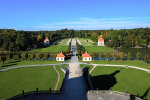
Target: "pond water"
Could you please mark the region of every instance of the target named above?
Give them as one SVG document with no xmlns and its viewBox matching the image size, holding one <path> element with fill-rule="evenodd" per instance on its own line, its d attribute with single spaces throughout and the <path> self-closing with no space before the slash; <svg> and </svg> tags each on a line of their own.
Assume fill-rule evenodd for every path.
<svg viewBox="0 0 150 100">
<path fill-rule="evenodd" d="M 150 58 L 150 48 L 119 48 L 121 49 L 117 49 L 121 52 L 125 52 L 127 55 L 129 51 L 130 52 L 132 53 L 132 57 L 133 59 L 137 59 L 136 56 L 137 52 L 139 52 L 143 55 L 141 55 L 141 59 L 143 59 L 143 56 L 146 54 L 148 54 Z"/>
</svg>

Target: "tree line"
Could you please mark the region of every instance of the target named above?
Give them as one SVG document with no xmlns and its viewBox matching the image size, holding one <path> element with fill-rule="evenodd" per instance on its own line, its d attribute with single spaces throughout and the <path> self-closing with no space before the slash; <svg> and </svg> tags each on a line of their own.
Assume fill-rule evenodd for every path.
<svg viewBox="0 0 150 100">
<path fill-rule="evenodd" d="M 120 52 L 118 56 L 117 53 L 111 53 L 113 54 L 109 53 L 105 53 L 107 54 L 101 53 L 97 54 L 99 53 L 92 53 L 92 56 L 95 61 L 97 59 L 94 59 L 98 57 L 102 59 L 104 57 L 108 58 L 107 59 L 108 62 L 111 56 L 112 57 L 114 58 L 114 61 L 116 61 L 116 59 L 120 57 L 122 62 L 125 58 L 126 54 L 124 52 Z M 144 60 L 146 64 L 148 63 L 149 59 L 149 55 L 147 54 L 144 55 Z M 130 52 L 128 52 L 127 57 L 129 60 L 130 62 L 132 58 L 132 53 Z M 141 58 L 141 53 L 139 52 L 137 52 L 136 57 L 139 61 Z"/>
<path fill-rule="evenodd" d="M 97 44 L 97 39 L 100 37 L 104 38 L 105 42 L 105 45 L 109 47 L 121 47 L 128 48 L 137 46 L 148 47 L 146 46 L 150 45 L 150 28 L 136 28 L 132 29 L 128 29 L 112 30 L 114 29 L 106 30 L 76 30 L 70 29 L 72 30 L 64 29 L 53 31 L 27 31 L 19 30 L 17 31 L 13 29 L 0 29 L 0 47 L 1 49 L 13 52 L 18 52 L 19 50 L 26 51 L 24 50 L 29 50 L 33 48 L 36 48 L 43 45 L 43 42 L 46 37 L 49 38 L 51 44 L 53 44 L 56 40 L 64 38 L 73 38 L 71 37 L 87 38 L 91 39 L 96 42 L 93 44 Z"/>
</svg>

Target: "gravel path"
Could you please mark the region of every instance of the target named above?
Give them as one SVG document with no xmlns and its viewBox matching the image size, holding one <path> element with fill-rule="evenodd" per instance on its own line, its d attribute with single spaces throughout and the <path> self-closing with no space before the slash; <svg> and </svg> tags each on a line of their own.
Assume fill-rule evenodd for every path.
<svg viewBox="0 0 150 100">
<path fill-rule="evenodd" d="M 69 39 L 67 43 L 68 46 L 70 41 L 71 43 L 71 39 Z"/>
<path fill-rule="evenodd" d="M 81 46 L 81 43 L 78 38 L 77 41 Z"/>
<path fill-rule="evenodd" d="M 56 68 L 55 67 L 54 65 L 53 68 L 54 68 L 58 75 L 57 81 L 53 92 L 54 92 L 54 94 L 57 89 L 58 84 L 60 79 L 60 75 Z"/>
</svg>

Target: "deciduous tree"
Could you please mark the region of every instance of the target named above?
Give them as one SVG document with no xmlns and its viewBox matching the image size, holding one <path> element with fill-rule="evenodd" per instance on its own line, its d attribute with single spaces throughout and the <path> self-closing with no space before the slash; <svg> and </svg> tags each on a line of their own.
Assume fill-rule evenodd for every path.
<svg viewBox="0 0 150 100">
<path fill-rule="evenodd" d="M 112 53 L 112 57 L 114 58 L 114 61 L 116 61 L 117 55 L 116 53 Z"/>
<path fill-rule="evenodd" d="M 49 53 L 45 53 L 45 59 L 49 60 L 48 59 L 49 57 Z"/>
<path fill-rule="evenodd" d="M 40 54 L 39 52 L 38 57 L 41 61 L 42 56 L 41 52 Z"/>
<path fill-rule="evenodd" d="M 121 59 L 122 62 L 123 60 L 125 57 L 125 56 L 124 52 L 120 52 L 120 55 L 119 55 Z"/>
<path fill-rule="evenodd" d="M 141 57 L 141 53 L 139 52 L 138 51 L 136 56 L 139 61 Z"/>
<path fill-rule="evenodd" d="M 6 60 L 6 58 L 3 54 L 1 57 L 1 61 L 3 62 L 3 65 Z"/>
<path fill-rule="evenodd" d="M 110 53 L 106 53 L 107 62 L 108 60 L 109 62 L 110 55 L 111 57 Z"/>
<path fill-rule="evenodd" d="M 144 55 L 144 60 L 146 64 L 147 64 L 147 63 L 149 60 L 149 55 L 147 54 Z"/>
<path fill-rule="evenodd" d="M 128 52 L 128 56 L 127 56 L 129 60 L 130 61 L 131 61 L 132 55 L 132 53 L 130 52 Z"/>
<path fill-rule="evenodd" d="M 25 57 L 27 61 L 28 55 L 28 53 L 25 53 Z"/>
</svg>

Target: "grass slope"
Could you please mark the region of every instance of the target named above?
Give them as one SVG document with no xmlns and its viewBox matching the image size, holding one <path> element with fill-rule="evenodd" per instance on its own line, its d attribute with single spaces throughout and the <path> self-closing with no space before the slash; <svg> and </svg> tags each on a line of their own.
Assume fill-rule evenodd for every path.
<svg viewBox="0 0 150 100">
<path fill-rule="evenodd" d="M 84 47 L 86 50 L 87 51 L 90 53 L 95 52 L 115 52 L 113 50 L 108 48 L 105 46 L 84 46 Z"/>
<path fill-rule="evenodd" d="M 50 47 L 40 48 L 36 49 L 29 52 L 57 52 L 66 51 L 68 48 L 68 46 L 48 46 Z"/>
<path fill-rule="evenodd" d="M 24 92 L 35 91 L 38 86 L 39 90 L 49 90 L 49 88 L 53 88 L 51 89 L 53 90 L 57 80 L 57 74 L 53 67 L 54 66 L 35 66 L 37 67 L 33 67 L 19 68 L 6 71 L 0 73 L 0 99 L 7 99 L 11 97 L 22 93 L 22 90 L 26 91 Z"/>
<path fill-rule="evenodd" d="M 97 86 L 99 89 L 106 90 L 110 89 L 111 86 L 114 91 L 118 91 L 125 92 L 126 89 L 129 92 L 127 93 L 132 93 L 134 95 L 138 95 L 140 97 L 146 96 L 147 99 L 150 99 L 150 91 L 149 93 L 150 87 L 150 73 L 145 72 L 140 70 L 129 68 L 113 67 L 102 66 L 98 66 L 92 71 L 91 76 L 91 80 L 93 85 L 96 90 Z"/>
</svg>

